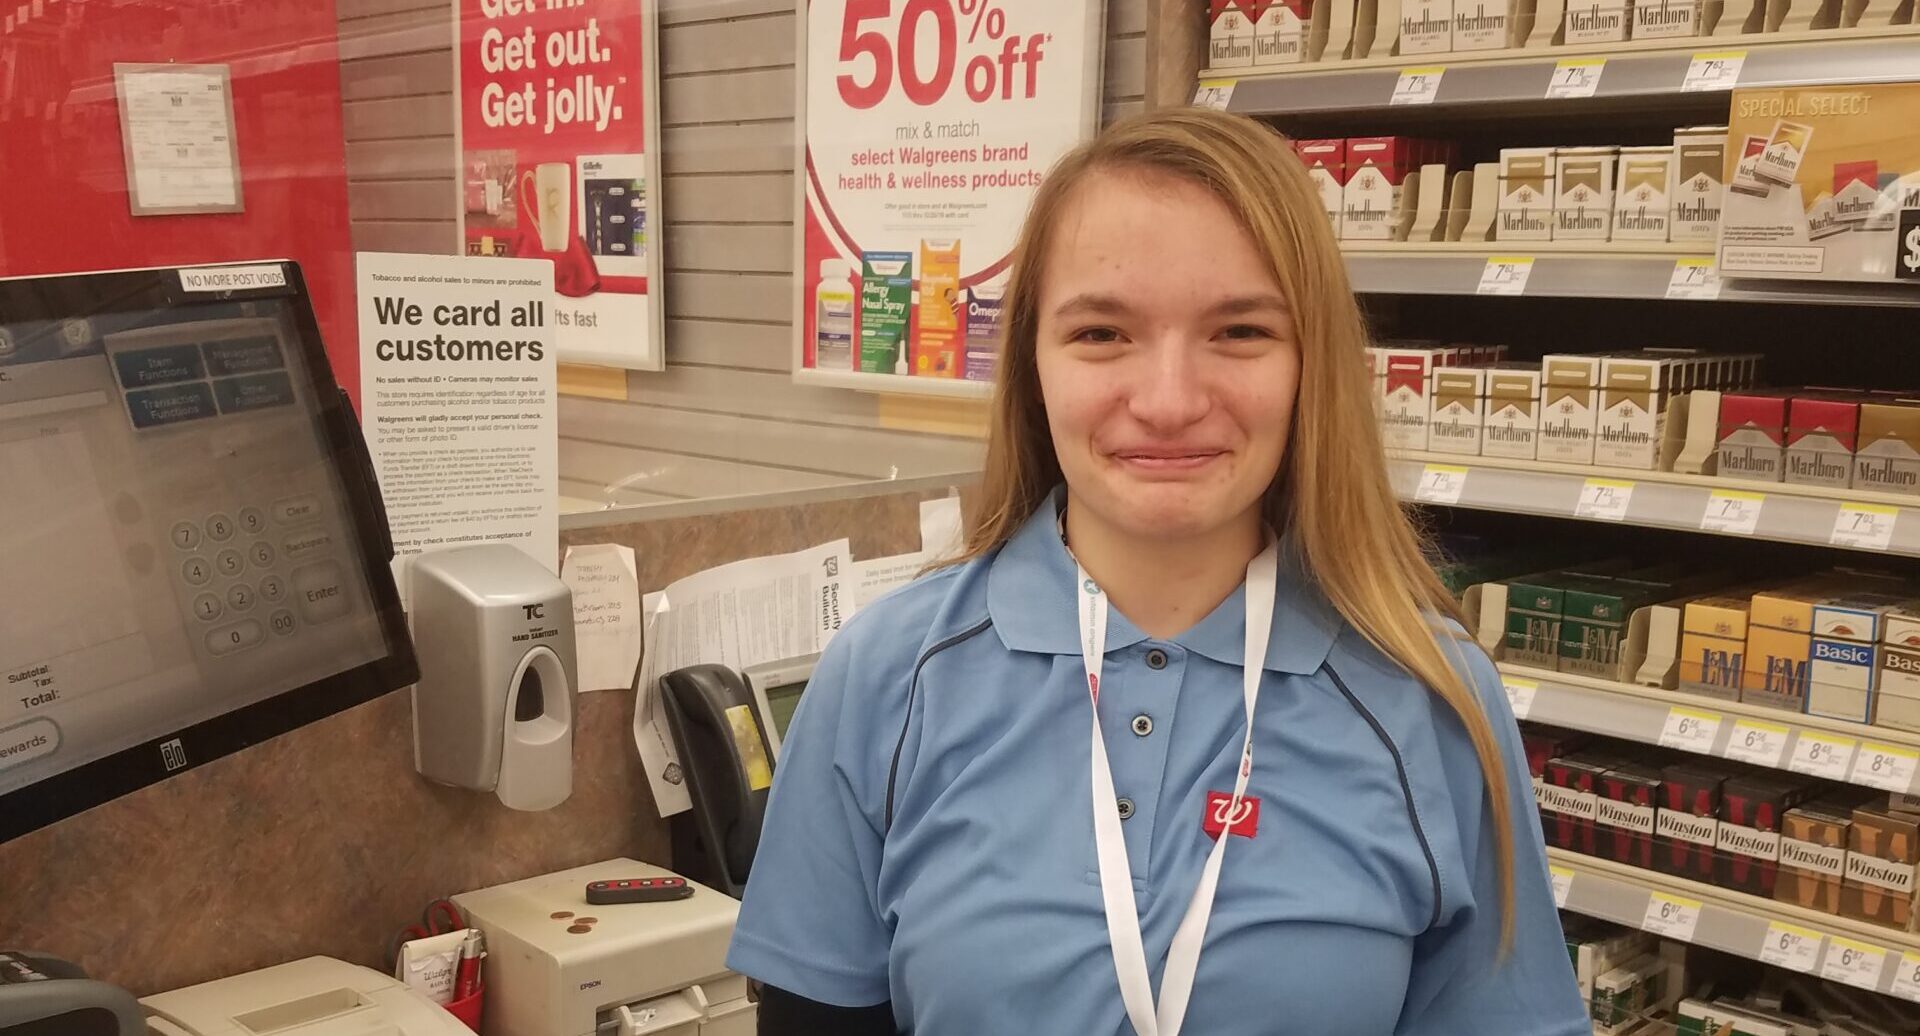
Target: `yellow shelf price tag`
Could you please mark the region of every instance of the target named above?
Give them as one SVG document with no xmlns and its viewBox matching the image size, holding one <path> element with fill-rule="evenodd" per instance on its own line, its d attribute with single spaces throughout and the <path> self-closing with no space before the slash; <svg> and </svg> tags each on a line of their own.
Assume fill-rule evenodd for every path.
<svg viewBox="0 0 1920 1036">
<path fill-rule="evenodd" d="M 1789 757 L 1787 767 L 1789 771 L 1840 781 L 1846 780 L 1858 746 L 1857 741 L 1843 736 L 1819 733 L 1803 729 L 1799 733 Z"/>
<path fill-rule="evenodd" d="M 1539 689 L 1539 683 L 1532 681 L 1503 676 L 1503 684 L 1516 720 L 1526 720 L 1529 716 Z"/>
<path fill-rule="evenodd" d="M 1630 481 L 1598 478 L 1590 478 L 1585 480 L 1574 510 L 1575 517 L 1590 518 L 1619 522 L 1625 520 L 1636 484 Z"/>
<path fill-rule="evenodd" d="M 1555 865 L 1550 867 L 1554 898 L 1557 908 L 1565 908 L 1575 874 L 1571 869 Z"/>
<path fill-rule="evenodd" d="M 1877 990 L 1885 963 L 1886 950 L 1835 935 L 1830 938 L 1828 949 L 1821 968 L 1821 977 L 1870 990 Z"/>
<path fill-rule="evenodd" d="M 1700 525 L 1701 530 L 1748 535 L 1754 534 L 1766 497 L 1761 493 L 1727 490 L 1714 490 L 1709 496 Z"/>
<path fill-rule="evenodd" d="M 1849 502 L 1841 504 L 1830 539 L 1830 544 L 1873 550 L 1886 550 L 1890 545 L 1893 532 L 1900 514 L 1899 509 L 1892 506 Z"/>
<path fill-rule="evenodd" d="M 1193 106 L 1227 112 L 1237 83 L 1237 78 L 1203 80 L 1199 82 L 1193 102 Z"/>
<path fill-rule="evenodd" d="M 1549 82 L 1545 96 L 1550 99 L 1592 97 L 1597 90 L 1606 62 L 1604 58 L 1564 59 L 1558 63 Z"/>
<path fill-rule="evenodd" d="M 1825 936 L 1811 930 L 1775 921 L 1769 927 L 1758 957 L 1762 962 L 1808 974 L 1814 970 L 1821 949 L 1825 942 Z"/>
<path fill-rule="evenodd" d="M 1389 101 L 1390 106 L 1431 103 L 1435 100 L 1445 69 L 1444 65 L 1402 69 Z"/>
<path fill-rule="evenodd" d="M 1658 740 L 1659 745 L 1710 755 L 1722 721 L 1721 715 L 1680 707 L 1674 707 L 1670 711 Z"/>
<path fill-rule="evenodd" d="M 1661 936 L 1687 942 L 1692 940 L 1702 908 L 1700 901 L 1667 893 L 1655 892 L 1651 896 L 1642 925 L 1643 929 Z"/>
<path fill-rule="evenodd" d="M 1911 788 L 1916 769 L 1920 764 L 1920 754 L 1911 749 L 1870 742 L 1863 744 L 1854 761 L 1848 782 L 1905 794 Z"/>
<path fill-rule="evenodd" d="M 1718 300 L 1721 289 L 1721 281 L 1718 275 L 1715 259 L 1711 257 L 1683 257 L 1676 261 L 1665 295 L 1666 299 Z"/>
<path fill-rule="evenodd" d="M 1777 769 L 1785 753 L 1789 732 L 1787 727 L 1750 719 L 1741 719 L 1735 723 L 1724 755 L 1729 758 Z"/>
<path fill-rule="evenodd" d="M 1534 258 L 1527 256 L 1495 256 L 1488 259 L 1476 290 L 1479 295 L 1514 296 L 1523 295 L 1534 264 Z"/>
<path fill-rule="evenodd" d="M 1731 51 L 1707 52 L 1695 53 L 1681 85 L 1682 92 L 1722 90 L 1731 90 L 1737 83 L 1747 52 L 1743 50 Z"/>
<path fill-rule="evenodd" d="M 1468 468 L 1450 465 L 1428 464 L 1424 468 L 1415 493 L 1416 499 L 1422 502 L 1451 505 L 1458 503 L 1464 489 L 1469 472 Z"/>
</svg>

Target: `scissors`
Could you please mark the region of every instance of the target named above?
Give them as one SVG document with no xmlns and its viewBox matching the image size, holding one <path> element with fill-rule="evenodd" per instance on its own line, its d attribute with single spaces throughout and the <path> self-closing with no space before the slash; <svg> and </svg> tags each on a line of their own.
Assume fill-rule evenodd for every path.
<svg viewBox="0 0 1920 1036">
<path fill-rule="evenodd" d="M 390 968 L 398 961 L 402 944 L 407 942 L 462 931 L 469 928 L 457 906 L 447 899 L 436 899 L 427 905 L 419 922 L 406 925 L 395 933 L 388 945 L 388 956 Z"/>
</svg>

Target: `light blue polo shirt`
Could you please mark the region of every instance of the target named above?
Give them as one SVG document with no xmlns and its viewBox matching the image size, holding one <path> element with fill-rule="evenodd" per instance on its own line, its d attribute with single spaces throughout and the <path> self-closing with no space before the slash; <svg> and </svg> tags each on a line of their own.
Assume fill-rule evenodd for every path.
<svg viewBox="0 0 1920 1036">
<path fill-rule="evenodd" d="M 824 652 L 783 744 L 767 819 L 728 960 L 732 969 L 816 1001 L 851 1007 L 891 1001 L 901 1029 L 925 1036 L 1131 1034 L 1115 978 L 1098 880 L 1090 807 L 1088 703 L 1076 627 L 1075 572 L 1047 503 L 998 554 L 918 580 L 859 613 Z M 1493 844 L 1479 764 L 1463 728 L 1445 704 L 1367 645 L 1284 560 L 1257 716 L 1251 796 L 1260 800 L 1256 834 L 1230 840 L 1184 1031 L 1197 1034 L 1380 1034 L 1586 1036 L 1591 1032 L 1563 943 L 1524 757 L 1497 671 L 1476 651 L 1468 664 L 1506 758 L 1517 855 L 1513 952 L 1501 961 Z M 1242 735 L 1243 598 L 1238 591 L 1192 630 L 1170 641 L 1150 640 L 1116 611 L 1110 621 L 1099 711 L 1122 815 L 1146 951 L 1157 992 L 1164 959 L 1212 844 L 1202 825 L 1208 791 L 1231 792 Z"/>
</svg>

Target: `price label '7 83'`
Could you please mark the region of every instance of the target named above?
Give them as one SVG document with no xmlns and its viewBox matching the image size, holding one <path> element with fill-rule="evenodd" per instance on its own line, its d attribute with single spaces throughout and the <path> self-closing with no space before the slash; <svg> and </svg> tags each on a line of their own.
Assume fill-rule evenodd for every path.
<svg viewBox="0 0 1920 1036">
<path fill-rule="evenodd" d="M 1444 65 L 1403 69 L 1388 102 L 1392 106 L 1411 104 L 1430 104 L 1435 100 L 1445 70 Z"/>
<path fill-rule="evenodd" d="M 1457 504 L 1464 489 L 1469 472 L 1468 468 L 1451 465 L 1429 464 L 1424 467 L 1416 491 L 1416 499 L 1422 502 L 1451 505 Z"/>
</svg>

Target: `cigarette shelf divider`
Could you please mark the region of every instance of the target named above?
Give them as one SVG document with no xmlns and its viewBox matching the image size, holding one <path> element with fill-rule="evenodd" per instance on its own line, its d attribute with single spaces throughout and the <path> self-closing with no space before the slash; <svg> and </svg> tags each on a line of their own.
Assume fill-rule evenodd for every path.
<svg viewBox="0 0 1920 1036">
<path fill-rule="evenodd" d="M 1920 754 L 1920 734 L 1887 727 L 1861 724 L 1680 692 L 1602 680 L 1502 662 L 1497 664 L 1513 700 L 1528 702 L 1523 720 L 1658 746 L 1677 709 L 1688 715 L 1704 714 L 1719 721 L 1707 757 L 1739 760 L 1739 755 L 1731 753 L 1741 721 L 1785 732 L 1776 769 L 1787 770 L 1803 737 L 1822 736 L 1828 741 L 1852 742 L 1851 753 L 1871 744 Z M 1905 792 L 1920 795 L 1919 767 Z M 1845 762 L 1849 781 L 1860 772 Z M 1862 787 L 1876 787 L 1869 780 L 1859 780 Z"/>
<path fill-rule="evenodd" d="M 1390 295 L 1476 295 L 1490 259 L 1497 257 L 1526 257 L 1534 259 L 1522 296 L 1546 298 L 1669 299 L 1678 262 L 1713 258 L 1712 250 L 1689 244 L 1648 243 L 1611 247 L 1602 242 L 1504 242 L 1368 243 L 1350 242 L 1343 245 L 1350 282 L 1357 293 Z M 1714 302 L 1920 307 L 1920 289 L 1912 285 L 1744 279 L 1722 279 Z"/>
<path fill-rule="evenodd" d="M 1885 952 L 1875 992 L 1920 1000 L 1906 991 L 1896 992 L 1896 984 L 1920 967 L 1920 936 L 1872 925 L 1778 901 L 1549 847 L 1549 863 L 1557 871 L 1572 872 L 1564 909 L 1630 927 L 1658 931 L 1646 922 L 1658 896 L 1700 906 L 1690 942 L 1757 961 L 1777 924 L 1816 934 L 1820 941 L 1810 974 L 1822 975 L 1830 956 L 1844 952 L 1838 941 Z"/>
<path fill-rule="evenodd" d="M 1914 46 L 1920 25 L 1632 41 L 1608 44 L 1407 55 L 1251 69 L 1208 69 L 1199 75 L 1201 81 L 1235 80 L 1227 110 L 1262 117 L 1317 116 L 1389 110 L 1402 68 L 1445 68 L 1433 102 L 1420 108 L 1490 114 L 1516 105 L 1567 106 L 1608 102 L 1656 103 L 1663 99 L 1699 99 L 1707 93 L 1681 90 L 1695 53 L 1743 52 L 1737 86 L 1753 87 L 1886 82 L 1920 78 L 1920 57 Z M 1606 65 L 1590 101 L 1546 100 L 1548 85 L 1560 61 L 1604 57 Z"/>
<path fill-rule="evenodd" d="M 1548 462 L 1390 450 L 1389 469 L 1395 490 L 1404 501 L 1417 501 L 1422 478 L 1430 465 L 1465 469 L 1467 473 L 1454 507 L 1573 519 L 1589 480 L 1632 483 L 1631 497 L 1622 524 L 1699 532 L 1715 491 L 1762 494 L 1765 499 L 1752 533 L 1714 533 L 1817 546 L 1847 547 L 1834 541 L 1835 527 L 1844 506 L 1857 505 L 1893 510 L 1896 518 L 1885 550 L 1858 549 L 1898 556 L 1920 557 L 1920 497 L 1851 489 L 1841 490 L 1790 483 L 1759 482 L 1668 472 L 1574 466 Z"/>
</svg>

